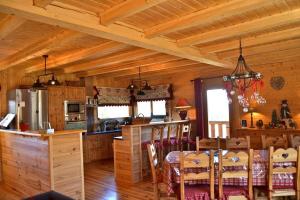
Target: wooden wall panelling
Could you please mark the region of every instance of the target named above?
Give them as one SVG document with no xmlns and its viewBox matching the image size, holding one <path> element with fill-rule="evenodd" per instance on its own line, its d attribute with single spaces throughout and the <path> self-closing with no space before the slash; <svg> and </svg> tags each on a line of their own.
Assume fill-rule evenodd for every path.
<svg viewBox="0 0 300 200">
<path fill-rule="evenodd" d="M 7 133 L 0 133 L 1 142 L 2 158 L 3 174 L 3 178 L 5 185 L 9 187 L 15 191 L 19 191 L 23 197 L 26 197 L 36 195 L 36 194 L 46 192 L 50 190 L 50 175 L 48 161 L 48 140 L 43 140 L 37 137 L 23 137 L 18 135 Z"/>
<path fill-rule="evenodd" d="M 85 88 L 83 87 L 73 87 L 67 86 L 69 87 L 65 87 L 65 95 L 64 99 L 67 100 L 75 100 L 84 101 L 85 103 L 86 97 L 85 92 Z"/>
<path fill-rule="evenodd" d="M 72 134 L 54 136 L 52 139 L 53 151 L 53 180 L 54 190 L 60 193 L 64 194 L 73 198 L 77 200 L 84 200 L 84 185 L 83 160 L 83 156 L 82 151 L 83 153 L 82 140 L 82 133 Z"/>
<path fill-rule="evenodd" d="M 113 141 L 113 137 L 122 135 L 120 134 L 122 133 L 112 133 L 108 134 L 104 134 L 86 135 L 84 137 L 83 143 L 84 147 L 84 162 L 87 163 L 98 160 L 108 159 L 113 158 L 113 146 L 112 148 Z"/>
</svg>

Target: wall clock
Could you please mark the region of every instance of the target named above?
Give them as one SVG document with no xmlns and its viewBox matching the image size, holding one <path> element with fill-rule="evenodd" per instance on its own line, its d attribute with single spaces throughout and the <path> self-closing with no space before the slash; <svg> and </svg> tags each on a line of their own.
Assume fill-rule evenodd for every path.
<svg viewBox="0 0 300 200">
<path fill-rule="evenodd" d="M 276 90 L 279 90 L 283 88 L 285 84 L 285 79 L 281 76 L 273 76 L 275 77 L 271 77 L 270 82 L 271 87 Z"/>
</svg>

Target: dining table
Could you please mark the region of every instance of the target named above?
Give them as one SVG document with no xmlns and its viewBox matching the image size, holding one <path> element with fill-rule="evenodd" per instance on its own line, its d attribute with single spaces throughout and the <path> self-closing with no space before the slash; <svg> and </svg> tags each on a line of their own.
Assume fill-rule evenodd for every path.
<svg viewBox="0 0 300 200">
<path fill-rule="evenodd" d="M 180 183 L 180 172 L 179 168 L 180 166 L 180 161 L 179 159 L 180 155 L 180 151 L 172 151 L 168 153 L 164 160 L 163 167 L 163 183 L 166 184 L 168 196 L 176 192 L 176 188 Z M 253 164 L 252 168 L 253 180 L 253 186 L 266 186 L 268 182 L 268 150 L 253 150 Z M 295 176 L 292 174 L 285 174 L 283 175 L 273 175 L 273 188 L 281 188 L 281 189 L 294 187 L 295 183 Z M 223 180 L 223 185 L 238 186 L 247 186 L 248 182 L 247 178 L 229 178 Z M 215 174 L 215 184 L 218 184 L 218 151 L 214 152 Z M 209 184 L 208 180 L 201 180 L 199 181 L 186 181 L 185 184 Z M 290 162 L 276 164 L 284 167 L 292 166 L 296 163 Z M 183 151 L 184 154 L 186 155 L 194 151 Z M 198 173 L 200 169 L 189 169 L 191 170 L 198 171 Z M 223 150 L 224 155 L 227 152 Z M 229 170 L 236 170 L 234 169 L 226 169 Z"/>
</svg>

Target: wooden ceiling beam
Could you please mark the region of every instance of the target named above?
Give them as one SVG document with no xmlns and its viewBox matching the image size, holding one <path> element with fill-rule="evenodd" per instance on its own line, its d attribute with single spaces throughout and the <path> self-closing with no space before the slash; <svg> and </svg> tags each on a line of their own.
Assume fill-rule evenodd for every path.
<svg viewBox="0 0 300 200">
<path fill-rule="evenodd" d="M 97 16 L 86 13 L 82 13 L 71 9 L 66 9 L 62 6 L 58 7 L 51 4 L 47 6 L 47 9 L 42 9 L 32 5 L 32 0 L 0 0 L 0 12 L 17 15 L 27 19 L 61 27 L 77 31 L 98 37 L 116 41 L 162 53 L 180 57 L 224 68 L 232 68 L 232 64 L 226 61 L 220 60 L 214 55 L 210 55 L 192 47 L 182 48 L 178 47 L 176 43 L 162 37 L 150 39 L 145 38 L 144 34 L 130 28 L 116 24 L 112 24 L 107 27 L 99 24 L 99 19 Z"/>
<path fill-rule="evenodd" d="M 228 70 L 229 69 L 216 68 L 214 69 L 210 66 L 203 64 L 196 64 L 192 65 L 186 66 L 183 68 L 175 68 L 172 70 L 167 69 L 154 72 L 145 73 L 142 75 L 142 79 L 150 80 L 153 79 L 160 79 L 164 76 L 172 75 L 177 74 L 182 74 L 192 72 L 197 72 L 201 73 L 201 78 L 202 76 L 202 75 L 211 76 L 216 76 L 216 73 L 220 74 L 229 73 Z M 113 78 L 116 80 L 123 81 L 127 80 L 134 79 L 138 78 L 137 74 L 132 76 L 116 77 Z M 151 86 L 151 81 L 150 84 Z"/>
<path fill-rule="evenodd" d="M 260 45 L 277 42 L 300 38 L 300 27 L 295 27 L 297 28 L 293 28 L 285 30 L 274 32 L 263 34 L 253 37 L 247 37 L 242 39 L 242 46 L 245 47 L 250 47 Z M 199 47 L 208 52 L 215 53 L 220 52 L 237 49 L 239 48 L 239 41 L 237 40 L 232 40 L 234 41 L 229 41 L 217 44 L 207 45 L 201 46 Z"/>
<path fill-rule="evenodd" d="M 100 14 L 100 23 L 104 25 L 108 25 L 122 18 L 130 16 L 136 13 L 140 12 L 156 5 L 165 1 L 167 0 L 127 0 L 107 10 Z"/>
<path fill-rule="evenodd" d="M 66 43 L 80 36 L 81 38 L 82 34 L 71 31 L 69 31 L 65 30 L 58 33 L 56 33 L 47 39 L 43 39 L 30 45 L 14 54 L 0 61 L 0 71 L 14 66 L 26 61 L 42 55 L 48 53 L 51 49 L 52 48 L 58 45 L 63 45 L 61 44 Z"/>
<path fill-rule="evenodd" d="M 103 8 L 101 8 L 97 2 L 93 0 L 55 0 L 55 1 L 72 6 L 76 7 L 77 8 L 92 12 L 97 14 L 98 15 L 100 14 L 98 13 L 104 12 Z"/>
<path fill-rule="evenodd" d="M 178 60 L 179 58 L 177 57 L 164 54 L 159 54 L 161 55 L 155 55 L 148 58 L 144 58 L 141 60 L 131 62 L 127 62 L 116 65 L 108 66 L 93 70 L 77 74 L 78 77 L 87 77 L 92 76 L 109 73 L 112 72 L 116 72 L 124 70 L 127 70 L 138 67 L 139 66 L 145 66 L 162 63 L 168 62 L 174 60 Z"/>
<path fill-rule="evenodd" d="M 77 72 L 90 70 L 101 67 L 119 63 L 126 61 L 128 61 L 142 58 L 151 55 L 157 54 L 157 52 L 152 51 L 144 49 L 139 48 L 133 50 L 114 54 L 99 58 L 95 60 L 90 61 L 83 63 L 75 64 L 69 67 L 66 67 L 64 70 L 65 73 L 73 73 Z"/>
<path fill-rule="evenodd" d="M 48 59 L 47 65 L 47 69 L 50 69 L 57 68 L 63 65 L 84 59 L 87 57 L 97 54 L 100 52 L 106 51 L 108 50 L 112 51 L 114 48 L 114 50 L 118 50 L 125 46 L 124 44 L 112 41 L 110 41 L 105 43 L 91 47 L 83 49 L 78 51 L 65 54 L 62 55 L 54 58 L 53 57 Z M 29 67 L 25 69 L 26 74 L 27 73 L 32 73 L 38 71 L 43 70 L 45 64 L 41 63 L 36 63 L 38 64 Z"/>
<path fill-rule="evenodd" d="M 243 55 L 245 56 L 254 55 L 258 55 L 262 53 L 273 52 L 274 50 L 278 51 L 296 48 L 300 47 L 300 38 L 298 39 L 290 40 L 286 41 L 282 41 L 280 42 L 263 45 L 256 46 L 243 48 Z M 239 54 L 239 49 L 234 49 L 236 50 L 231 50 L 223 52 L 218 53 L 217 55 L 221 58 L 238 58 Z"/>
<path fill-rule="evenodd" d="M 43 8 L 44 8 L 50 4 L 53 0 L 33 0 L 33 5 L 36 6 Z"/>
<path fill-rule="evenodd" d="M 158 71 L 164 69 L 170 69 L 170 70 L 177 67 L 181 67 L 189 65 L 196 64 L 200 65 L 200 64 L 190 60 L 183 59 L 181 60 L 171 61 L 169 62 L 147 66 L 141 67 L 141 74 L 149 72 Z M 139 73 L 138 67 L 135 67 L 129 70 L 124 70 L 116 72 L 110 72 L 103 74 L 98 74 L 99 77 L 116 77 L 131 76 Z"/>
<path fill-rule="evenodd" d="M 6 15 L 0 22 L 0 40 L 4 39 L 7 36 L 15 30 L 26 22 L 26 20 L 22 18 L 17 17 L 12 15 Z"/>
<path fill-rule="evenodd" d="M 198 34 L 178 40 L 177 42 L 180 47 L 192 45 L 203 44 L 210 43 L 210 42 L 234 39 L 241 37 L 244 37 L 250 34 L 254 34 L 263 31 L 270 30 L 285 26 L 292 24 L 299 23 L 300 21 L 300 9 L 296 9 L 294 10 L 285 12 L 277 14 L 246 22 L 218 29 L 211 31 Z"/>
<path fill-rule="evenodd" d="M 225 17 L 229 17 L 249 11 L 269 4 L 270 5 L 274 0 L 270 1 L 260 0 L 253 0 L 249 1 L 241 0 L 234 0 L 228 2 L 204 9 L 179 18 L 174 19 L 161 24 L 159 24 L 145 30 L 145 34 L 147 38 L 152 38 L 156 36 L 165 34 L 192 27 L 204 24 L 206 24 L 223 19 Z"/>
</svg>

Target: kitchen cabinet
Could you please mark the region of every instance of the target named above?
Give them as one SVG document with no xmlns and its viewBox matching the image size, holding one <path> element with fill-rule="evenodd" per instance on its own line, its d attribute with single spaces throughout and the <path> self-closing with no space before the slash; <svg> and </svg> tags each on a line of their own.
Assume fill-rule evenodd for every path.
<svg viewBox="0 0 300 200">
<path fill-rule="evenodd" d="M 49 121 L 52 127 L 56 130 L 64 130 L 65 123 L 64 118 L 64 101 L 67 100 L 85 101 L 86 96 L 85 93 L 85 88 L 83 87 L 58 86 L 50 86 L 52 87 L 48 87 L 48 113 Z"/>
<path fill-rule="evenodd" d="M 85 88 L 83 87 L 72 87 L 68 86 L 70 87 L 65 87 L 65 98 L 66 100 L 81 101 L 85 102 L 86 98 L 85 92 Z"/>
<path fill-rule="evenodd" d="M 83 138 L 83 147 L 84 145 L 83 152 L 84 162 L 87 163 L 98 160 L 108 159 L 113 158 L 113 148 L 112 146 L 113 142 L 113 138 L 121 135 L 120 131 L 119 133 L 95 134 L 91 135 L 85 135 Z"/>
</svg>

